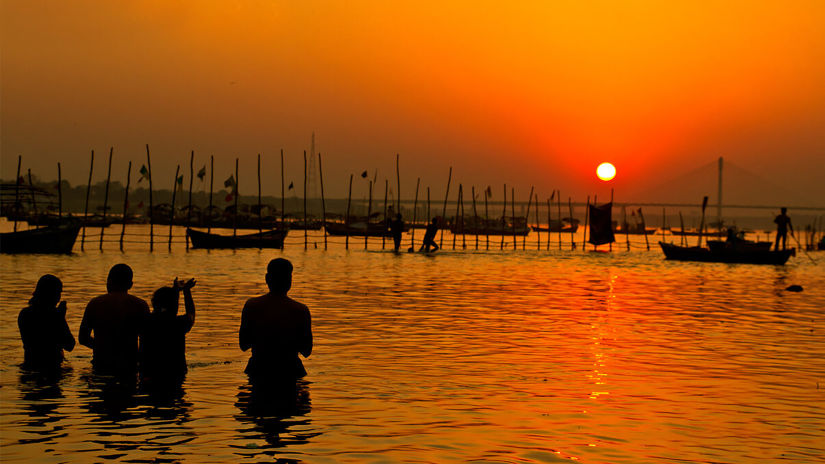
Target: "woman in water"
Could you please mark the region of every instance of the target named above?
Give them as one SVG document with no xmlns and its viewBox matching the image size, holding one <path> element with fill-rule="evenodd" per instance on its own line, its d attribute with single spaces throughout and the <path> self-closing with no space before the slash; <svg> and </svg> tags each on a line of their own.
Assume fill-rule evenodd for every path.
<svg viewBox="0 0 825 464">
<path fill-rule="evenodd" d="M 29 301 L 29 306 L 20 311 L 18 318 L 18 325 L 24 349 L 24 360 L 23 367 L 31 370 L 46 371 L 58 369 L 64 359 L 63 350 L 72 351 L 75 345 L 75 340 L 69 329 L 65 318 L 67 309 L 66 302 L 60 300 L 62 292 L 62 282 L 54 275 L 46 274 L 39 279 L 32 297 Z"/>
<path fill-rule="evenodd" d="M 141 335 L 140 347 L 141 351 L 141 379 L 149 384 L 182 382 L 187 370 L 185 352 L 185 337 L 194 324 L 195 318 L 195 307 L 190 289 L 196 284 L 194 278 L 184 282 L 176 278 L 172 287 L 162 287 L 154 292 L 151 302 L 153 309 Z M 178 315 L 179 297 L 180 291 L 184 294 L 185 315 Z"/>
</svg>

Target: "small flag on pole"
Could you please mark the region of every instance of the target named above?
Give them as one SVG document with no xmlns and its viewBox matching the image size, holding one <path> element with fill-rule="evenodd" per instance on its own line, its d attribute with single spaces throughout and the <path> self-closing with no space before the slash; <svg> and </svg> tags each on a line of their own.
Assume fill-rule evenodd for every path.
<svg viewBox="0 0 825 464">
<path fill-rule="evenodd" d="M 229 188 L 234 189 L 236 185 L 236 182 L 233 175 L 229 175 L 231 176 L 225 180 L 224 185 L 225 187 Z"/>
<path fill-rule="evenodd" d="M 290 190 L 294 188 L 294 183 L 292 182 L 291 181 L 288 187 L 288 190 Z"/>
<path fill-rule="evenodd" d="M 203 181 L 206 173 L 206 169 L 204 165 L 198 172 L 197 175 L 200 181 Z"/>
<path fill-rule="evenodd" d="M 140 201 L 138 205 L 139 210 L 140 209 L 144 208 L 144 202 L 142 201 Z"/>
<path fill-rule="evenodd" d="M 367 178 L 368 174 L 366 170 L 362 172 L 361 175 L 362 178 Z"/>
<path fill-rule="evenodd" d="M 554 190 L 551 195 L 550 200 L 552 201 L 554 199 L 556 192 L 556 190 Z"/>
<path fill-rule="evenodd" d="M 487 198 L 492 198 L 493 194 L 492 191 L 491 186 L 488 185 L 488 186 L 485 191 L 485 194 Z"/>
<path fill-rule="evenodd" d="M 176 179 L 176 185 L 178 190 L 181 191 L 183 190 L 183 175 L 181 175 L 177 178 Z"/>
<path fill-rule="evenodd" d="M 138 183 L 142 181 L 144 178 L 148 180 L 150 179 L 149 171 L 145 165 L 142 165 L 139 172 L 140 172 L 140 178 L 138 179 Z"/>
</svg>

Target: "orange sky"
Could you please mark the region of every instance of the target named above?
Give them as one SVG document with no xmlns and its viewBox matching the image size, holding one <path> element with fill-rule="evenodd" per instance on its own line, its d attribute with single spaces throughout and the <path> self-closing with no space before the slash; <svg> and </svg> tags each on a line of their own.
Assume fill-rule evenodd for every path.
<svg viewBox="0 0 825 464">
<path fill-rule="evenodd" d="M 40 177 L 56 177 L 56 161 L 64 161 L 64 175 L 74 183 L 86 182 L 89 149 L 95 148 L 101 161 L 96 168 L 102 179 L 104 152 L 115 145 L 114 177 L 123 177 L 127 160 L 143 163 L 145 142 L 153 148 L 153 171 L 171 178 L 177 164 L 187 164 L 189 150 L 194 149 L 201 165 L 210 153 L 216 156 L 216 179 L 230 173 L 235 155 L 241 158 L 241 179 L 254 179 L 255 156 L 263 152 L 265 177 L 279 178 L 279 148 L 287 150 L 287 178 L 302 179 L 301 150 L 308 149 L 312 130 L 324 159 L 326 187 L 332 195 L 344 196 L 349 174 L 373 168 L 394 181 L 395 152 L 402 154 L 403 196 L 411 196 L 417 176 L 440 193 L 450 164 L 456 180 L 468 185 L 515 185 L 524 197 L 532 184 L 546 197 L 554 187 L 577 197 L 606 191 L 595 175 L 596 164 L 607 159 L 617 166 L 616 190 L 627 199 L 722 156 L 756 174 L 823 203 L 825 170 L 825 2 L 540 2 L 509 5 L 499 2 L 408 2 L 138 1 L 74 1 L 2 0 L 2 177 L 13 177 L 18 153 Z M 275 194 L 281 185 L 272 182 L 263 191 Z"/>
</svg>

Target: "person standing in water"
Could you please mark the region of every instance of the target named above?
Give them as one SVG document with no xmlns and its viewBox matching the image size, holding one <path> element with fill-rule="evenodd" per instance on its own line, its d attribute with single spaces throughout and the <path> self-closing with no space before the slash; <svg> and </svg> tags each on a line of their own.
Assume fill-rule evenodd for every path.
<svg viewBox="0 0 825 464">
<path fill-rule="evenodd" d="M 291 289 L 293 266 L 287 259 L 277 258 L 269 262 L 265 279 L 269 290 L 267 294 L 247 300 L 242 311 L 239 333 L 239 343 L 242 351 L 253 350 L 245 371 L 252 382 L 266 381 L 287 384 L 305 376 L 307 373 L 298 355 L 309 357 L 312 351 L 313 343 L 310 312 L 305 305 L 288 297 L 287 293 Z"/>
<path fill-rule="evenodd" d="M 434 239 L 437 233 L 438 229 L 438 217 L 434 217 L 431 222 L 431 223 L 427 225 L 422 245 L 419 251 L 429 252 L 432 251 L 437 251 L 439 248 Z M 432 247 L 432 250 L 429 248 Z"/>
<path fill-rule="evenodd" d="M 75 339 L 71 333 L 65 318 L 67 309 L 66 301 L 60 301 L 62 290 L 62 282 L 54 275 L 46 274 L 39 279 L 28 306 L 20 311 L 18 318 L 18 325 L 24 349 L 24 360 L 23 367 L 30 370 L 45 371 L 57 370 L 64 359 L 63 351 L 72 351 L 75 345 Z"/>
<path fill-rule="evenodd" d="M 779 250 L 780 238 L 782 242 L 782 250 L 786 250 L 786 246 L 788 230 L 790 230 L 792 236 L 793 234 L 793 229 L 790 218 L 787 214 L 787 207 L 781 207 L 781 214 L 775 217 L 774 221 L 777 225 L 776 239 L 774 249 Z"/>
<path fill-rule="evenodd" d="M 79 330 L 79 342 L 93 350 L 92 364 L 97 373 L 109 375 L 128 376 L 136 373 L 138 361 L 138 339 L 149 313 L 149 307 L 145 301 L 127 293 L 133 284 L 133 271 L 127 264 L 116 264 L 110 269 L 107 280 L 107 293 L 94 298 L 87 304 Z"/>
<path fill-rule="evenodd" d="M 397 254 L 401 246 L 402 236 L 403 231 L 404 227 L 404 221 L 402 220 L 402 216 L 399 212 L 392 221 L 391 219 L 389 226 L 394 243 L 394 250 Z"/>
<path fill-rule="evenodd" d="M 196 282 L 193 278 L 185 282 L 175 278 L 172 287 L 162 287 L 155 291 L 151 300 L 153 311 L 148 318 L 140 338 L 140 372 L 142 381 L 153 383 L 176 383 L 182 381 L 187 371 L 185 351 L 185 338 L 195 322 L 195 307 L 191 292 Z M 184 298 L 185 315 L 178 315 L 179 295 L 182 291 Z"/>
</svg>

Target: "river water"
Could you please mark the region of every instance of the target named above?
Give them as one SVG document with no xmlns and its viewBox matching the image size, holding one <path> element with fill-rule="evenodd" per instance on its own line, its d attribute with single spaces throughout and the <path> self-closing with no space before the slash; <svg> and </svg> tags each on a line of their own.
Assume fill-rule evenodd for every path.
<svg viewBox="0 0 825 464">
<path fill-rule="evenodd" d="M 446 250 L 430 255 L 382 252 L 379 239 L 364 252 L 362 239 L 352 239 L 349 252 L 336 241 L 326 252 L 316 235 L 305 252 L 300 231 L 285 250 L 187 251 L 179 240 L 168 253 L 164 239 L 151 254 L 144 244 L 129 244 L 122 254 L 111 241 L 99 252 L 96 243 L 70 256 L 0 256 L 0 322 L 0 457 L 7 462 L 375 462 L 453 462 L 718 463 L 825 463 L 825 267 L 798 255 L 784 267 L 666 262 L 658 250 L 616 248 L 609 254 L 555 249 L 504 251 Z M 108 267 L 119 262 L 129 263 L 135 271 L 134 294 L 147 299 L 153 290 L 177 277 L 196 277 L 197 322 L 187 338 L 188 374 L 180 392 L 164 398 L 107 387 L 90 373 L 91 351 L 80 345 L 67 355 L 66 372 L 53 384 L 30 378 L 19 368 L 23 355 L 15 320 L 41 274 L 52 273 L 63 279 L 69 327 L 76 334 L 87 300 L 104 292 Z M 295 265 L 293 297 L 307 304 L 312 312 L 315 349 L 305 364 L 309 374 L 288 408 L 259 408 L 243 373 L 247 356 L 237 345 L 240 310 L 246 298 L 265 292 L 263 273 L 268 260 L 281 255 Z M 791 283 L 803 286 L 803 293 L 784 291 Z"/>
</svg>

